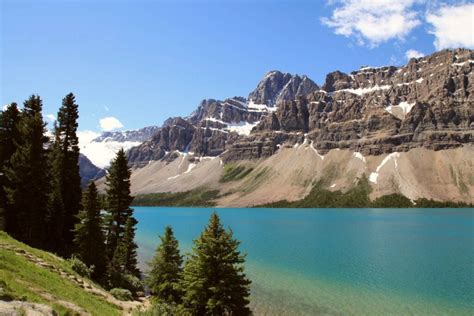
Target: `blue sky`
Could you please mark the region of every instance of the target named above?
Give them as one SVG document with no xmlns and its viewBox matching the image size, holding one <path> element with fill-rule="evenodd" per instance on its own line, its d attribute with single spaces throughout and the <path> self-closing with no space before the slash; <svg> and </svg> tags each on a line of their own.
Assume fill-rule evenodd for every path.
<svg viewBox="0 0 474 316">
<path fill-rule="evenodd" d="M 309 1 L 141 1 L 52 1 L 0 0 L 0 101 L 2 105 L 14 101 L 20 103 L 33 93 L 38 94 L 43 98 L 45 115 L 55 115 L 63 96 L 70 92 L 74 92 L 80 107 L 80 129 L 97 131 L 123 125 L 125 130 L 160 124 L 169 116 L 188 115 L 204 97 L 220 99 L 238 95 L 246 97 L 267 71 L 276 70 L 307 75 L 319 84 L 323 83 L 326 73 L 336 70 L 349 72 L 363 65 L 377 66 L 391 64 L 400 65 L 407 61 L 406 55 L 409 50 L 412 56 L 431 53 L 441 48 L 461 46 L 474 48 L 473 1 L 440 1 L 404 0 L 400 2 L 355 0 Z M 107 124 L 100 125 L 100 118 L 115 117 L 121 124 L 109 119 Z"/>
</svg>

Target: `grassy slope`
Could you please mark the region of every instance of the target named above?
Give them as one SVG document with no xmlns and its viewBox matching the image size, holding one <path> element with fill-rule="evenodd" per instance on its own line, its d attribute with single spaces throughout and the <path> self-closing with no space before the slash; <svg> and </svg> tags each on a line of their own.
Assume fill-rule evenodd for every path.
<svg viewBox="0 0 474 316">
<path fill-rule="evenodd" d="M 105 298 L 88 292 L 72 281 L 62 276 L 54 270 L 42 267 L 28 260 L 23 256 L 16 253 L 20 249 L 38 258 L 51 265 L 56 269 L 61 269 L 65 271 L 69 274 L 75 274 L 69 266 L 67 262 L 47 252 L 29 247 L 22 243 L 17 241 L 10 237 L 5 233 L 0 231 L 0 287 L 3 287 L 3 300 L 9 299 L 40 303 L 52 306 L 60 315 L 73 315 L 77 313 L 76 307 L 93 315 L 119 315 L 121 311 L 120 307 L 107 302 Z M 87 281 L 92 285 L 93 281 Z"/>
</svg>

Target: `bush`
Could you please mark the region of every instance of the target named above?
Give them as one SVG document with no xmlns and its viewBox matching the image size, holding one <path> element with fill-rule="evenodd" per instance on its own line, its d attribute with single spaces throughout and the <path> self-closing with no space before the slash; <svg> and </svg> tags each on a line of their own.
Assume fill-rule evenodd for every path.
<svg viewBox="0 0 474 316">
<path fill-rule="evenodd" d="M 143 289 L 143 285 L 142 281 L 138 278 L 134 276 L 129 274 L 124 274 L 126 275 L 122 275 L 122 287 L 130 291 L 135 295 L 137 294 L 135 293 L 142 291 Z"/>
<path fill-rule="evenodd" d="M 74 271 L 80 275 L 80 276 L 90 278 L 91 275 L 94 269 L 93 266 L 89 267 L 78 258 L 74 256 L 72 256 L 68 261 L 73 271 Z"/>
<path fill-rule="evenodd" d="M 129 290 L 125 289 L 118 288 L 114 288 L 110 290 L 110 294 L 116 298 L 117 299 L 123 301 L 129 301 L 133 299 L 132 294 Z"/>
</svg>

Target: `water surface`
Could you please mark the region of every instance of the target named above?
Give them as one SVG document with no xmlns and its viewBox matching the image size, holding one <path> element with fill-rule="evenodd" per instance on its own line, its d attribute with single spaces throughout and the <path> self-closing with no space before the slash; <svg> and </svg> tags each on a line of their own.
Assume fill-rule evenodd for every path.
<svg viewBox="0 0 474 316">
<path fill-rule="evenodd" d="M 247 254 L 246 272 L 253 282 L 252 289 L 252 307 L 257 314 L 280 315 L 351 314 L 357 315 L 378 314 L 474 315 L 474 210 L 468 209 L 229 209 L 135 207 L 135 215 L 138 220 L 137 238 L 141 265 L 149 261 L 166 225 L 172 225 L 183 252 L 190 251 L 193 241 L 204 228 L 212 211 L 217 210 L 225 226 L 231 227 L 236 238 L 242 241 L 241 250 Z"/>
</svg>

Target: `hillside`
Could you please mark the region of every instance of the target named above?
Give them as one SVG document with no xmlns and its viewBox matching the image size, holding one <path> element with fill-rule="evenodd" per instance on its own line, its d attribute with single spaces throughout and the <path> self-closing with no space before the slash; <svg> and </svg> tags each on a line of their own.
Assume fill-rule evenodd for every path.
<svg viewBox="0 0 474 316">
<path fill-rule="evenodd" d="M 364 66 L 350 73 L 335 71 L 327 74 L 325 82 L 320 86 L 307 77 L 270 70 L 247 97 L 233 97 L 223 100 L 208 99 L 201 102 L 196 110 L 187 117 L 175 117 L 168 119 L 152 137 L 128 151 L 128 158 L 134 169 L 132 175 L 132 194 L 145 194 L 165 192 L 183 192 L 197 189 L 220 190 L 217 205 L 242 207 L 270 203 L 285 199 L 292 201 L 304 198 L 318 181 L 327 179 L 327 189 L 348 191 L 363 174 L 370 180 L 371 199 L 390 194 L 402 194 L 410 199 L 427 198 L 441 201 L 474 202 L 474 159 L 473 151 L 474 129 L 474 87 L 472 79 L 474 62 L 474 51 L 467 49 L 441 50 L 429 56 L 411 59 L 405 66 L 370 67 Z M 228 181 L 221 180 L 227 170 L 236 167 L 246 169 L 246 173 Z"/>
<path fill-rule="evenodd" d="M 11 238 L 5 233 L 0 231 L 0 315 L 30 315 L 28 312 L 38 312 L 32 315 L 125 315 L 131 314 L 132 310 L 142 305 L 142 301 L 124 302 L 117 300 L 99 286 L 88 279 L 82 277 L 73 271 L 67 261 L 47 252 L 32 248 Z"/>
</svg>

